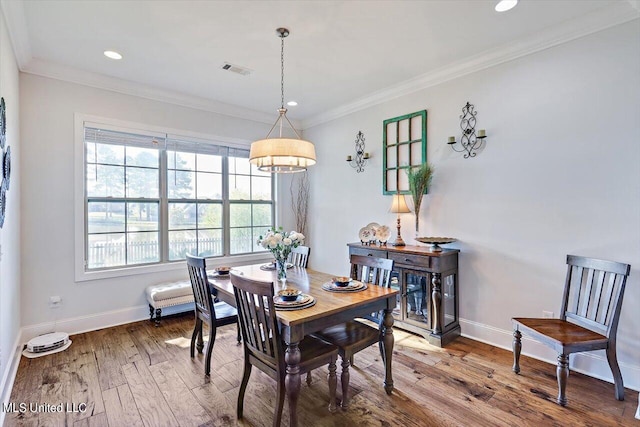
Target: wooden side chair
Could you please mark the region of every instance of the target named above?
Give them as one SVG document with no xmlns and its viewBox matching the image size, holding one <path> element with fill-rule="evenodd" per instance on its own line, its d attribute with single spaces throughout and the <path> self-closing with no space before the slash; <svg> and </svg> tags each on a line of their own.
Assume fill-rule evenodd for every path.
<svg viewBox="0 0 640 427">
<path fill-rule="evenodd" d="M 215 296 L 212 296 L 211 289 L 207 276 L 205 259 L 187 254 L 186 259 L 195 302 L 195 324 L 191 339 L 190 352 L 191 359 L 194 357 L 194 349 L 197 339 L 197 348 L 199 353 L 203 352 L 204 345 L 203 334 L 203 322 L 207 323 L 209 330 L 209 341 L 205 361 L 205 375 L 210 376 L 211 357 L 216 335 L 216 330 L 218 326 L 222 326 L 238 322 L 237 312 L 235 308 L 223 302 L 215 302 Z M 240 333 L 238 329 L 238 341 L 240 341 Z"/>
<path fill-rule="evenodd" d="M 312 335 L 337 346 L 342 362 L 341 380 L 342 396 L 342 409 L 348 408 L 349 402 L 348 396 L 349 376 L 349 367 L 353 362 L 353 355 L 358 352 L 374 344 L 378 343 L 381 356 L 383 352 L 379 329 L 357 321 L 351 321 L 331 327 L 328 327 Z M 393 268 L 393 260 L 356 255 L 351 255 L 350 259 L 351 267 L 351 278 L 373 285 L 389 287 L 391 275 Z M 380 324 L 382 317 L 377 313 L 373 313 L 365 318 Z M 306 383 L 310 383 L 311 379 L 308 374 Z"/>
<path fill-rule="evenodd" d="M 310 253 L 310 248 L 307 246 L 297 246 L 299 247 L 293 248 L 289 256 L 288 262 L 290 262 L 294 265 L 306 268 L 308 264 L 308 260 Z"/>
<path fill-rule="evenodd" d="M 280 426 L 281 422 L 285 393 L 286 364 L 285 359 L 285 346 L 282 340 L 278 324 L 273 300 L 274 294 L 274 283 L 252 280 L 231 272 L 231 278 L 238 310 L 244 345 L 244 370 L 239 392 L 237 406 L 237 418 L 241 419 L 243 415 L 243 404 L 244 396 L 253 365 L 277 381 L 277 405 L 273 423 L 274 427 Z M 329 409 L 333 413 L 336 409 L 336 389 L 337 385 L 336 364 L 338 349 L 334 346 L 309 336 L 299 343 L 300 355 L 301 359 L 299 365 L 301 374 L 328 364 L 329 370 L 328 379 L 330 398 Z"/>
<path fill-rule="evenodd" d="M 624 401 L 624 386 L 616 355 L 616 334 L 626 281 L 630 271 L 630 265 L 621 263 L 577 256 L 567 255 L 568 268 L 559 319 L 513 318 L 514 328 L 513 350 L 514 358 L 513 372 L 520 373 L 519 359 L 521 351 L 521 337 L 523 333 L 551 347 L 558 352 L 557 374 L 558 390 L 557 403 L 565 407 L 567 403 L 565 390 L 569 372 L 569 357 L 571 353 L 604 349 L 614 378 L 616 399 Z"/>
</svg>

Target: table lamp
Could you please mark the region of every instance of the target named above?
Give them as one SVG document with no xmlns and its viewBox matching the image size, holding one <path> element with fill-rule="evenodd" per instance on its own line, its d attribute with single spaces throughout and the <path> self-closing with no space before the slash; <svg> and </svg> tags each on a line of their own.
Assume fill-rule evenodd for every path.
<svg viewBox="0 0 640 427">
<path fill-rule="evenodd" d="M 390 209 L 390 213 L 397 213 L 397 236 L 395 242 L 391 244 L 394 246 L 406 246 L 406 245 L 401 236 L 401 226 L 400 213 L 411 213 L 406 203 L 405 196 L 400 194 L 393 195 L 392 205 Z"/>
</svg>

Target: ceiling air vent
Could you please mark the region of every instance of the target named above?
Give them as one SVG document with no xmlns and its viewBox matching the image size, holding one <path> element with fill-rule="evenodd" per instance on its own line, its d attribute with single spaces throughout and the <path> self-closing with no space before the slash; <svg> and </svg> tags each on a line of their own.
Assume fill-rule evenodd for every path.
<svg viewBox="0 0 640 427">
<path fill-rule="evenodd" d="M 252 70 L 249 69 L 244 67 L 225 62 L 222 66 L 221 68 L 224 70 L 239 74 L 245 76 L 250 74 Z"/>
</svg>

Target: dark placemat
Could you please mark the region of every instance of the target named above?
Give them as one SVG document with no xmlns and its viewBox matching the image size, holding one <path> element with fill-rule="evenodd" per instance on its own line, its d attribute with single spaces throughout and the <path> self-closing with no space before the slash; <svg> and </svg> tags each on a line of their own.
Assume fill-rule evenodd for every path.
<svg viewBox="0 0 640 427">
<path fill-rule="evenodd" d="M 345 293 L 350 292 L 357 292 L 362 291 L 368 288 L 367 284 L 358 281 L 354 281 L 349 285 L 344 287 L 340 287 L 336 285 L 332 282 L 327 282 L 322 285 L 322 289 L 329 292 Z M 352 284 L 358 284 L 357 287 Z"/>
<path fill-rule="evenodd" d="M 316 303 L 315 297 L 312 301 L 305 305 L 296 306 L 292 307 L 282 307 L 276 306 L 276 311 L 289 311 L 300 310 L 308 308 L 314 306 Z"/>
</svg>

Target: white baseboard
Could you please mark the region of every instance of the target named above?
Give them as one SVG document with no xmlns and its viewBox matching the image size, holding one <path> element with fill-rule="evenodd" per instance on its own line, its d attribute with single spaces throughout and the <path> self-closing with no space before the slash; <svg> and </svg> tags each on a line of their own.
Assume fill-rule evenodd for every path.
<svg viewBox="0 0 640 427">
<path fill-rule="evenodd" d="M 37 336 L 55 331 L 68 333 L 70 335 L 92 331 L 134 322 L 149 319 L 149 309 L 148 305 L 142 305 L 90 315 L 60 320 L 32 325 L 22 327 L 22 344 Z M 190 308 L 188 304 L 176 306 L 162 308 L 162 316 L 186 311 L 190 309 L 193 310 L 193 302 Z"/>
<path fill-rule="evenodd" d="M 513 332 L 509 330 L 504 330 L 469 320 L 460 318 L 462 336 L 507 350 L 512 351 Z M 570 358 L 570 369 L 608 382 L 613 384 L 613 379 L 604 350 L 572 354 Z M 556 365 L 557 354 L 548 347 L 523 335 L 522 340 L 522 354 L 551 364 Z M 640 365 L 634 365 L 619 362 L 625 387 L 640 392 Z"/>
<path fill-rule="evenodd" d="M 116 310 L 85 316 L 83 316 L 49 322 L 22 327 L 22 339 L 24 343 L 37 336 L 56 331 L 65 332 L 71 335 L 115 326 L 143 320 L 149 318 L 149 311 L 148 306 L 137 306 Z"/>
<path fill-rule="evenodd" d="M 0 396 L 0 426 L 4 425 L 4 420 L 6 413 L 1 408 L 5 406 L 9 401 L 19 364 L 22 347 L 22 342 L 21 331 L 19 331 L 12 349 L 12 352 L 8 360 L 9 362 L 3 374 L 0 390 L 1 390 Z"/>
</svg>

